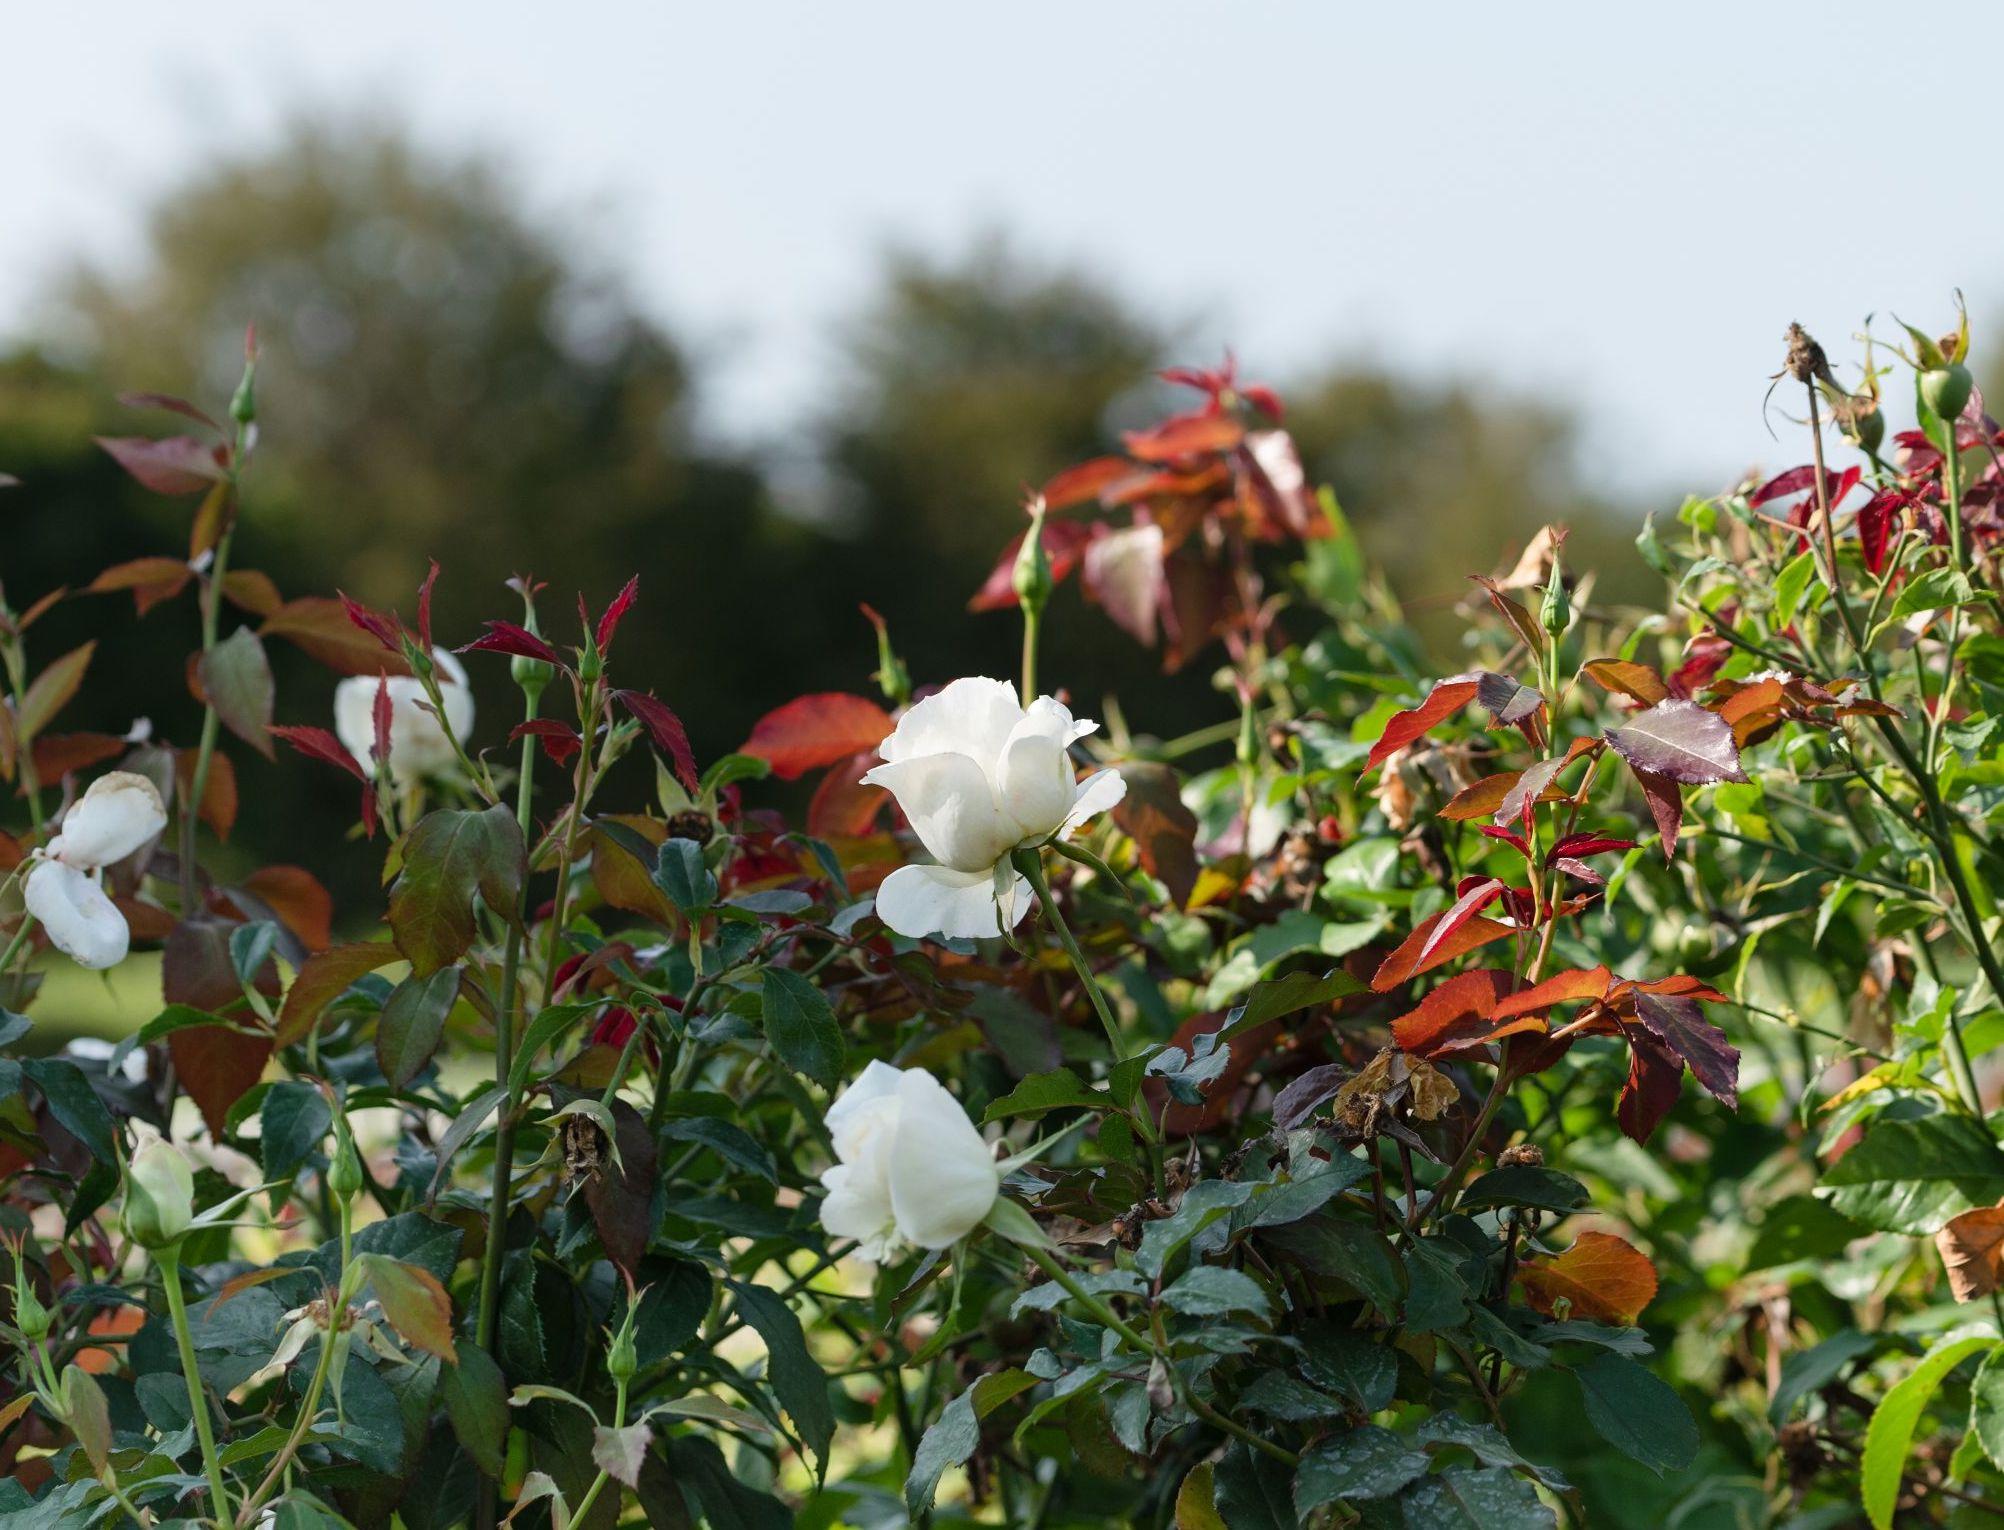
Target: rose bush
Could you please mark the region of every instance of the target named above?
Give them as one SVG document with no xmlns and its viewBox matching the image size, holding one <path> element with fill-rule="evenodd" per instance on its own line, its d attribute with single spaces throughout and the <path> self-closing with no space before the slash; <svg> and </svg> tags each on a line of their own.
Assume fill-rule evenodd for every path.
<svg viewBox="0 0 2004 1530">
<path fill-rule="evenodd" d="M 341 597 L 286 593 L 232 559 L 239 514 L 255 514 L 255 357 L 226 415 L 148 394 L 186 433 L 105 442 L 136 479 L 192 506 L 187 554 L 151 551 L 19 608 L 0 594 L 0 771 L 19 804 L 0 845 L 0 1231 L 9 1245 L 0 1513 L 10 1525 L 469 1525 L 1545 1526 L 1955 1524 L 2004 1508 L 2004 1159 L 1994 1115 L 2000 1008 L 1999 556 L 2004 436 L 1967 378 L 1968 332 L 1903 339 L 1916 425 L 1889 432 L 1887 371 L 1869 348 L 1853 377 L 1794 330 L 1779 383 L 1807 414 L 1810 463 L 1686 506 L 1637 545 L 1668 585 L 1661 610 L 1609 609 L 1551 531 L 1471 593 L 1465 651 L 1429 662 L 1329 496 L 1307 484 L 1275 394 L 1226 370 L 1170 373 L 1198 402 L 1047 482 L 972 608 L 1021 616 L 1022 682 L 933 675 L 875 613 L 875 690 L 782 699 L 737 753 L 700 763 L 670 705 L 620 669 L 616 642 L 640 582 L 560 632 L 534 580 L 471 642 L 432 633 L 430 571 L 406 620 Z M 56 601 L 121 593 L 146 613 L 192 593 L 202 632 L 180 703 L 128 737 L 59 730 L 92 651 L 44 652 L 37 623 Z M 228 856 L 240 772 L 339 772 L 386 870 L 381 906 L 338 911 L 310 870 Z M 1108 703 L 1102 731 L 1037 683 L 1044 624 L 1099 621 L 1216 688 L 1217 725 L 1164 740 Z M 52 965 L 136 963 L 157 946 L 161 1008 L 130 1038 L 57 1048 L 29 1017 Z M 296 644 L 338 677 L 323 691 L 277 694 L 267 646 Z M 508 685 L 504 724 L 472 689 Z"/>
</svg>

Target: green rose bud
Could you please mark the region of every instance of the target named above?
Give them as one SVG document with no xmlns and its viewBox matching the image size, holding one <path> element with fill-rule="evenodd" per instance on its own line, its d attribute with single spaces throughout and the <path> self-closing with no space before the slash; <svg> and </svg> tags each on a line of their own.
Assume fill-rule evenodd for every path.
<svg viewBox="0 0 2004 1530">
<path fill-rule="evenodd" d="M 1033 618 L 1039 616 L 1047 604 L 1054 586 L 1050 563 L 1043 545 L 1045 505 L 1040 495 L 1032 501 L 1030 508 L 1031 524 L 1023 539 L 1013 570 L 1013 587 L 1024 610 Z"/>
<path fill-rule="evenodd" d="M 615 1383 L 623 1384 L 630 1381 L 638 1370 L 637 1349 L 632 1336 L 633 1320 L 638 1303 L 629 1305 L 626 1319 L 619 1330 L 613 1337 L 608 1350 L 606 1364 L 608 1374 Z"/>
<path fill-rule="evenodd" d="M 139 1245 L 152 1252 L 178 1244 L 190 1227 L 194 1213 L 194 1187 L 192 1171 L 185 1156 L 169 1141 L 153 1138 L 134 1154 L 127 1167 L 123 1217 L 126 1234 Z"/>
<path fill-rule="evenodd" d="M 1968 369 L 1959 363 L 1950 363 L 1944 366 L 1923 371 L 1918 382 L 1922 399 L 1935 414 L 1946 422 L 1959 417 L 1968 403 L 1973 390 L 1973 378 Z"/>
<path fill-rule="evenodd" d="M 52 1326 L 52 1316 L 41 1302 L 27 1273 L 21 1253 L 17 1248 L 15 1256 L 15 1281 L 13 1297 L 14 1323 L 28 1341 L 34 1343 L 46 1337 Z"/>
<path fill-rule="evenodd" d="M 344 1115 L 337 1115 L 335 1119 L 335 1146 L 330 1158 L 327 1179 L 328 1190 L 343 1205 L 348 1204 L 361 1189 L 363 1182 L 363 1170 Z"/>
<path fill-rule="evenodd" d="M 1561 564 L 1555 556 L 1540 610 L 1540 624 L 1548 635 L 1555 638 L 1563 634 L 1571 624 L 1572 612 L 1569 595 L 1565 586 Z"/>
</svg>

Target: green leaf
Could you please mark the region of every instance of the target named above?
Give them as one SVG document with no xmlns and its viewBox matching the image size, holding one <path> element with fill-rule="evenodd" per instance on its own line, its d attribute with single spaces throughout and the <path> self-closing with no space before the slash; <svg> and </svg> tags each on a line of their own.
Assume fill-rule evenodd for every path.
<svg viewBox="0 0 2004 1530">
<path fill-rule="evenodd" d="M 914 1454 L 904 1490 L 908 1511 L 916 1521 L 931 1507 L 940 1478 L 948 1468 L 967 1462 L 980 1442 L 980 1422 L 1005 1402 L 1038 1384 L 1036 1377 L 1020 1369 L 1010 1368 L 983 1376 L 946 1406 L 936 1421 L 927 1429 Z"/>
<path fill-rule="evenodd" d="M 1374 1413 L 1390 1405 L 1397 1382 L 1397 1359 L 1393 1350 L 1354 1330 L 1323 1323 L 1307 1326 L 1300 1335 L 1300 1368 L 1307 1381 L 1343 1397 L 1362 1413 Z"/>
<path fill-rule="evenodd" d="M 1233 1312 L 1250 1312 L 1263 1319 L 1271 1318 L 1273 1311 L 1271 1298 L 1263 1285 L 1243 1271 L 1224 1266 L 1195 1266 L 1161 1293 L 1160 1301 L 1173 1310 L 1192 1317 L 1219 1316 Z"/>
<path fill-rule="evenodd" d="M 769 1045 L 785 1065 L 808 1078 L 831 1088 L 841 1079 L 845 1049 L 842 1031 L 826 998 L 809 980 L 785 968 L 769 967 L 762 976 L 761 1012 Z"/>
<path fill-rule="evenodd" d="M 1388 1240 L 1372 1227 L 1326 1210 L 1284 1226 L 1266 1229 L 1260 1236 L 1296 1257 L 1316 1273 L 1345 1281 L 1383 1313 L 1396 1314 L 1406 1295 L 1406 1272 Z"/>
<path fill-rule="evenodd" d="M 1216 1512 L 1232 1530 L 1297 1530 L 1298 1522 L 1292 1499 L 1292 1469 L 1242 1444 L 1234 1444 L 1215 1466 L 1214 1488 Z"/>
<path fill-rule="evenodd" d="M 1870 1419 L 1860 1468 L 1863 1503 L 1874 1530 L 1890 1530 L 1902 1478 L 1917 1425 L 1929 1401 L 1948 1374 L 1975 1353 L 1988 1351 L 1993 1359 L 1999 1343 L 1992 1335 L 1972 1334 L 1945 1338 L 1930 1349 L 1911 1373 L 1887 1391 Z"/>
<path fill-rule="evenodd" d="M 652 1439 L 652 1432 L 645 1422 L 638 1422 L 616 1429 L 602 1425 L 595 1428 L 592 1455 L 593 1462 L 613 1479 L 630 1488 L 637 1488 L 641 1469 Z"/>
<path fill-rule="evenodd" d="M 1777 1428 L 1786 1421 L 1796 1402 L 1838 1378 L 1853 1361 L 1878 1349 L 1884 1340 L 1881 1335 L 1855 1330 L 1844 1330 L 1807 1349 L 1790 1354 L 1783 1360 L 1778 1384 L 1768 1410 L 1769 1422 Z"/>
<path fill-rule="evenodd" d="M 1815 554 L 1806 549 L 1782 568 L 1773 585 L 1774 623 L 1777 628 L 1785 628 L 1794 621 L 1796 609 L 1815 571 Z"/>
<path fill-rule="evenodd" d="M 1424 1478 L 1407 1491 L 1400 1500 L 1406 1526 L 1438 1530 L 1551 1530 L 1558 1523 L 1554 1511 L 1541 1501 L 1531 1483 L 1504 1467 L 1462 1467 Z"/>
<path fill-rule="evenodd" d="M 1697 1427 L 1686 1406 L 1671 1387 L 1633 1359 L 1606 1351 L 1574 1370 L 1582 1390 L 1587 1418 L 1601 1436 L 1629 1457 L 1659 1472 L 1682 1469 L 1695 1459 L 1699 1442 Z"/>
<path fill-rule="evenodd" d="M 1297 972 L 1255 987 L 1245 1000 L 1231 1011 L 1221 1032 L 1221 1040 L 1228 1040 L 1244 1031 L 1303 1009 L 1327 1003 L 1336 999 L 1368 991 L 1369 985 L 1340 967 L 1319 976 L 1310 972 Z"/>
<path fill-rule="evenodd" d="M 1971 1384 L 1970 1430 L 1994 1465 L 2004 1468 L 2004 1346 L 1985 1356 Z"/>
<path fill-rule="evenodd" d="M 1172 1216 L 1148 1223 L 1134 1261 L 1137 1268 L 1151 1278 L 1161 1275 L 1168 1261 L 1202 1231 L 1253 1196 L 1255 1186 L 1244 1182 L 1224 1180 L 1201 1180 L 1188 1190 Z"/>
<path fill-rule="evenodd" d="M 468 1339 L 458 1341 L 456 1362 L 440 1368 L 439 1393 L 456 1435 L 481 1472 L 498 1479 L 504 1468 L 504 1451 L 509 1424 L 507 1384 L 498 1366 L 485 1351 Z"/>
<path fill-rule="evenodd" d="M 1959 1213 L 2004 1199 L 2004 1155 L 1983 1126 L 1963 1115 L 1944 1112 L 1917 1119 L 1878 1119 L 1840 1160 L 1824 1169 L 1818 1188 L 1839 1213 L 1873 1230 L 1929 1236 Z"/>
<path fill-rule="evenodd" d="M 553 1047 L 558 1038 L 573 1025 L 602 1008 L 605 1000 L 592 1000 L 551 1006 L 538 1012 L 524 1031 L 511 1066 L 511 1084 L 517 1095 L 521 1092 L 534 1068 L 537 1056 L 545 1049 Z"/>
<path fill-rule="evenodd" d="M 380 1069 L 393 1088 L 403 1089 L 420 1073 L 436 1051 L 449 1014 L 459 995 L 462 973 L 458 966 L 447 966 L 426 977 L 412 976 L 399 983 L 383 1006 L 376 1033 L 376 1053 Z"/>
<path fill-rule="evenodd" d="M 1587 1188 L 1575 1178 L 1553 1170 L 1527 1165 L 1508 1165 L 1480 1176 L 1470 1184 L 1458 1203 L 1458 1210 L 1471 1213 L 1508 1207 L 1524 1207 L 1567 1216 L 1589 1203 Z"/>
<path fill-rule="evenodd" d="M 676 837 L 665 840 L 656 853 L 653 877 L 655 884 L 678 909 L 688 915 L 701 915 L 714 905 L 718 889 L 715 877 L 705 863 L 702 846 L 687 838 Z"/>
<path fill-rule="evenodd" d="M 424 978 L 458 961 L 471 947 L 477 933 L 475 893 L 492 913 L 511 924 L 519 924 L 522 889 L 526 873 L 526 853 L 521 831 L 511 810 L 499 804 L 483 811 L 441 809 L 424 817 L 405 841 L 402 868 L 390 895 L 388 916 L 398 949 L 411 961 L 415 975 Z"/>
<path fill-rule="evenodd" d="M 1770 1208 L 1761 1222 L 1745 1266 L 1749 1272 L 1804 1260 L 1817 1260 L 1835 1257 L 1866 1231 L 1834 1208 L 1829 1202 L 1807 1194 L 1788 1197 Z"/>
<path fill-rule="evenodd" d="M 202 654 L 197 665 L 197 677 L 204 695 L 226 728 L 270 760 L 275 749 L 268 730 L 273 718 L 274 684 L 265 650 L 257 634 L 247 627 L 241 627 Z"/>
<path fill-rule="evenodd" d="M 260 1145 L 262 1173 L 267 1180 L 290 1180 L 312 1151 L 320 1145 L 331 1125 L 331 1113 L 327 1100 L 318 1088 L 292 1080 L 281 1080 L 272 1084 L 265 1094 L 260 1106 Z"/>
<path fill-rule="evenodd" d="M 77 1064 L 61 1058 L 38 1058 L 21 1061 L 21 1073 L 40 1089 L 54 1118 L 78 1139 L 101 1165 L 113 1165 L 116 1161 L 113 1123 L 109 1112 Z"/>
<path fill-rule="evenodd" d="M 1112 1102 L 1106 1091 L 1091 1088 L 1069 1068 L 1060 1068 L 1027 1076 L 1008 1094 L 990 1104 L 983 1117 L 983 1124 L 1010 1118 L 1036 1118 L 1056 1109 L 1077 1107 L 1101 1111 L 1111 1108 Z"/>
<path fill-rule="evenodd" d="M 1024 1206 L 1006 1196 L 998 1195 L 983 1219 L 983 1225 L 1009 1241 L 1025 1247 L 1052 1248 L 1051 1241 Z"/>
<path fill-rule="evenodd" d="M 1894 603 L 1891 612 L 1879 625 L 1902 621 L 1909 617 L 1952 607 L 1973 604 L 1977 599 L 1968 579 L 1960 570 L 1940 566 L 1909 580 Z"/>
<path fill-rule="evenodd" d="M 1294 1483 L 1294 1499 L 1297 1511 L 1304 1519 L 1324 1506 L 1338 1502 L 1384 1498 L 1396 1493 L 1429 1470 L 1430 1456 L 1406 1439 L 1382 1427 L 1364 1425 L 1324 1439 L 1303 1455 Z"/>
<path fill-rule="evenodd" d="M 819 1471 L 824 1472 L 835 1427 L 827 1377 L 808 1350 L 798 1318 L 776 1293 L 756 1285 L 733 1280 L 727 1283 L 736 1296 L 739 1312 L 766 1345 L 769 1360 L 768 1375 L 774 1395 L 790 1417 L 803 1444 L 816 1457 Z"/>
</svg>

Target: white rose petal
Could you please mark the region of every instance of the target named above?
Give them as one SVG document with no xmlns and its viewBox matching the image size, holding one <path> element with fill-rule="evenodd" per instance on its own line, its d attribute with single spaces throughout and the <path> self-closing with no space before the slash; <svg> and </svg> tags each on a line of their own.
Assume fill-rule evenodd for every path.
<svg viewBox="0 0 2004 1530">
<path fill-rule="evenodd" d="M 447 771 L 456 760 L 453 739 L 464 740 L 471 732 L 475 710 L 465 671 L 455 656 L 442 649 L 432 651 L 450 735 L 431 708 L 422 684 L 413 676 L 376 677 L 352 676 L 338 683 L 334 696 L 335 732 L 344 746 L 365 770 L 373 770 L 375 734 L 374 711 L 379 687 L 387 686 L 391 707 L 389 767 L 393 776 L 404 781 Z"/>
<path fill-rule="evenodd" d="M 1050 697 L 1039 697 L 1025 710 L 1007 683 L 978 676 L 955 681 L 909 708 L 878 750 L 885 763 L 864 774 L 863 781 L 889 790 L 936 866 L 907 866 L 886 879 L 877 896 L 877 911 L 890 928 L 913 937 L 983 938 L 1013 926 L 1028 909 L 1028 885 L 1009 865 L 1010 853 L 1074 832 L 1092 817 L 1120 802 L 1126 788 L 1120 775 L 1103 771 L 1078 781 L 1068 747 L 1097 728 Z"/>
<path fill-rule="evenodd" d="M 46 859 L 38 862 L 27 878 L 24 894 L 25 907 L 44 927 L 52 943 L 81 966 L 97 971 L 111 967 L 123 960 L 129 950 L 129 930 L 125 919 L 92 875 L 62 861 Z"/>
<path fill-rule="evenodd" d="M 978 1131 L 952 1096 L 923 1068 L 900 1070 L 874 1062 L 831 1106 L 826 1120 L 839 1161 L 820 1177 L 827 1192 L 818 1211 L 822 1225 L 831 1235 L 856 1239 L 860 1256 L 875 1263 L 890 1259 L 907 1246 L 943 1250 L 979 1226 L 1000 1191 L 1000 1171 Z"/>
<path fill-rule="evenodd" d="M 49 844 L 46 854 L 73 867 L 90 871 L 114 864 L 133 854 L 165 830 L 167 813 L 158 788 L 149 778 L 132 772 L 114 770 L 96 779 L 64 817 L 58 837 Z"/>
</svg>

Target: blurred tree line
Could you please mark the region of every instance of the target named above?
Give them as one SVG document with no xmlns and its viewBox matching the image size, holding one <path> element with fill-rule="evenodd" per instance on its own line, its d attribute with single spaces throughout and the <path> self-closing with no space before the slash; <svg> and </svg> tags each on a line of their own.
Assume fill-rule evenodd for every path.
<svg viewBox="0 0 2004 1530">
<path fill-rule="evenodd" d="M 135 273 L 77 272 L 60 295 L 61 358 L 31 347 L 0 358 L 0 469 L 21 481 L 0 498 L 7 529 L 1 579 L 17 608 L 55 585 L 83 586 L 99 568 L 140 555 L 185 553 L 188 503 L 145 495 L 89 439 L 163 429 L 115 403 L 120 391 L 156 388 L 220 406 L 236 383 L 245 321 L 258 324 L 260 441 L 234 561 L 269 572 L 287 596 L 340 589 L 408 614 L 430 556 L 442 563 L 435 618 L 442 642 L 466 642 L 484 617 L 518 614 L 501 581 L 523 571 L 549 582 L 544 624 L 561 640 L 580 590 L 595 610 L 637 569 L 643 598 L 620 635 L 620 669 L 673 703 L 706 758 L 738 744 L 762 710 L 807 689 L 867 689 L 875 643 L 856 603 L 881 610 L 921 684 L 971 672 L 1013 674 L 1018 631 L 1008 616 L 967 616 L 964 605 L 1020 523 L 1023 491 L 1162 411 L 1157 366 L 1217 359 L 1176 353 L 1171 329 L 1089 274 L 1047 267 L 995 238 L 956 258 L 891 256 L 876 296 L 845 326 L 824 412 L 801 426 L 814 471 L 805 490 L 749 449 L 720 449 L 695 430 L 698 378 L 672 336 L 569 233 L 535 225 L 500 166 L 431 156 L 393 129 L 304 124 L 270 151 L 209 168 L 160 202 Z M 1369 549 L 1419 611 L 1445 616 L 1471 572 L 1504 563 L 1543 522 L 1573 522 L 1577 560 L 1638 576 L 1627 524 L 1579 478 L 1563 413 L 1472 385 L 1429 385 L 1341 365 L 1279 384 L 1312 478 L 1332 484 Z M 127 596 L 68 601 L 34 632 L 37 661 L 98 636 L 92 679 L 65 724 L 123 732 L 139 716 L 184 743 L 197 715 L 180 677 L 180 657 L 196 640 L 191 599 L 138 619 Z M 1165 735 L 1216 720 L 1230 708 L 1188 674 L 1173 679 L 1068 589 L 1049 632 L 1046 663 L 1094 712 L 1116 692 L 1136 726 Z M 294 762 L 277 771 L 246 757 L 240 839 L 273 855 L 332 861 L 353 793 L 341 777 Z M 281 722 L 323 722 L 335 677 L 275 644 Z M 486 745 L 498 744 L 514 711 L 502 665 L 473 663 Z"/>
</svg>

